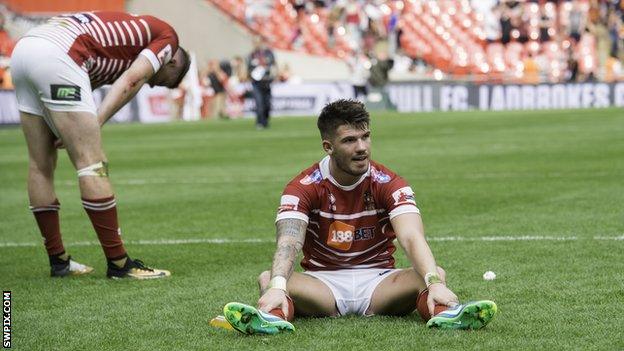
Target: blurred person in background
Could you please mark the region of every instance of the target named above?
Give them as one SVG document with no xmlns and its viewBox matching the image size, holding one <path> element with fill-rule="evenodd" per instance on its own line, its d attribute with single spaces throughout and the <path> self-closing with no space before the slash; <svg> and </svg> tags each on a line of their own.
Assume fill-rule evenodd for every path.
<svg viewBox="0 0 624 351">
<path fill-rule="evenodd" d="M 107 264 L 107 277 L 112 278 L 149 279 L 170 276 L 170 271 L 149 268 L 140 261 L 129 257 L 124 246 L 118 221 L 116 201 L 108 175 L 108 160 L 102 147 L 101 128 L 114 114 L 133 98 L 144 84 L 176 88 L 190 68 L 190 57 L 178 44 L 177 32 L 168 24 L 158 18 L 111 11 L 97 11 L 62 15 L 50 19 L 44 24 L 30 30 L 19 40 L 12 54 L 11 66 L 22 127 L 28 148 L 29 161 L 28 192 L 30 207 L 41 233 L 49 259 L 52 277 L 88 274 L 94 269 L 75 261 L 65 250 L 60 229 L 59 213 L 60 205 L 55 191 L 54 180 L 58 147 L 65 147 L 76 172 L 83 206 L 99 239 Z M 112 83 L 100 106 L 96 108 L 92 89 Z M 135 28 L 135 32 L 123 31 L 120 22 Z M 107 35 L 96 36 L 94 29 Z"/>
<path fill-rule="evenodd" d="M 580 2 L 577 0 L 572 1 L 572 9 L 570 10 L 569 17 L 568 31 L 570 38 L 572 38 L 576 44 L 578 43 L 581 37 L 581 35 L 585 30 L 585 22 L 586 20 L 584 12 L 582 10 Z"/>
<path fill-rule="evenodd" d="M 371 64 L 367 57 L 357 50 L 352 57 L 350 57 L 347 63 L 351 74 L 351 83 L 353 87 L 354 98 L 360 101 L 365 101 L 368 94 L 368 80 L 370 76 L 370 72 Z"/>
<path fill-rule="evenodd" d="M 244 97 L 247 91 L 245 83 L 248 81 L 248 77 L 246 64 L 241 56 L 235 56 L 231 61 L 231 67 L 232 73 L 226 85 L 226 92 L 227 96 L 226 103 L 226 112 L 230 118 L 238 118 L 242 116 L 244 105 Z"/>
<path fill-rule="evenodd" d="M 566 82 L 573 82 L 571 83 L 577 82 L 579 73 L 579 64 L 576 53 L 572 46 L 567 49 L 567 67 L 566 74 L 564 78 Z"/>
<path fill-rule="evenodd" d="M 10 60 L 7 58 L 0 58 L 0 89 L 9 90 L 15 89 L 14 88 L 10 72 Z"/>
<path fill-rule="evenodd" d="M 596 51 L 598 58 L 598 66 L 601 70 L 605 65 L 610 53 L 611 44 L 609 36 L 609 32 L 607 27 L 608 13 L 606 3 L 596 0 L 591 0 L 590 4 L 589 17 L 588 30 L 596 39 Z"/>
<path fill-rule="evenodd" d="M 537 61 L 534 56 L 533 52 L 529 51 L 523 61 L 523 82 L 527 84 L 538 84 L 540 81 L 540 69 Z"/>
<path fill-rule="evenodd" d="M 224 66 L 217 60 L 210 60 L 208 64 L 205 76 L 209 87 L 213 89 L 213 94 L 210 114 L 211 118 L 227 118 L 227 114 L 225 113 L 226 87 L 228 80 L 228 75 Z"/>
<path fill-rule="evenodd" d="M 250 79 L 252 86 L 252 91 L 255 103 L 256 123 L 256 128 L 260 130 L 265 129 L 269 127 L 269 123 L 271 108 L 271 85 L 276 75 L 276 65 L 275 56 L 262 37 L 256 37 L 254 40 L 254 48 L 247 58 L 247 65 Z"/>
<path fill-rule="evenodd" d="M 376 50 L 376 57 L 371 58 L 370 76 L 368 80 L 370 88 L 370 91 L 367 98 L 368 105 L 370 109 L 381 109 L 390 110 L 395 108 L 392 104 L 386 90 L 386 86 L 389 81 L 389 72 L 394 66 L 394 59 L 389 57 L 387 50 L 387 45 L 381 43 Z"/>
<path fill-rule="evenodd" d="M 622 44 L 622 39 L 620 36 L 624 29 L 622 24 L 622 20 L 619 14 L 615 11 L 611 11 L 608 16 L 608 30 L 611 43 L 610 52 L 610 57 L 619 57 L 620 52 Z"/>
<path fill-rule="evenodd" d="M 393 68 L 394 62 L 393 58 L 389 58 L 388 54 L 383 50 L 378 50 L 377 56 L 371 59 L 370 75 L 368 80 L 371 86 L 372 87 L 379 90 L 383 89 L 389 81 L 389 71 Z"/>
</svg>

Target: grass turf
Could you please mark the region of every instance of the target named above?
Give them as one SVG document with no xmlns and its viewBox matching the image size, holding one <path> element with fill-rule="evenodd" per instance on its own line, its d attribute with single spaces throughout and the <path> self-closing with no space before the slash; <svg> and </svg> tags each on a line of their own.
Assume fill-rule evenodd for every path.
<svg viewBox="0 0 624 351">
<path fill-rule="evenodd" d="M 487 113 L 373 114 L 373 158 L 405 177 L 415 190 L 431 246 L 439 264 L 449 272 L 449 286 L 463 299 L 490 298 L 498 303 L 500 313 L 486 329 L 474 332 L 428 331 L 417 316 L 296 320 L 297 333 L 270 337 L 249 337 L 210 328 L 207 323 L 228 301 L 256 302 L 255 276 L 271 266 L 275 212 L 282 189 L 291 178 L 323 156 L 314 118 L 275 118 L 271 130 L 255 131 L 251 120 L 150 125 L 108 125 L 104 130 L 104 139 L 117 198 L 122 229 L 131 255 L 173 272 L 171 279 L 144 282 L 107 280 L 101 248 L 78 243 L 96 239 L 80 203 L 75 173 L 64 152 L 60 154 L 56 180 L 64 239 L 69 252 L 81 262 L 95 266 L 97 272 L 84 278 L 49 279 L 46 255 L 28 205 L 25 182 L 27 167 L 26 149 L 19 129 L 0 129 L 0 288 L 13 291 L 13 348 L 20 350 L 55 350 L 168 349 L 191 350 L 241 349 L 325 350 L 348 349 L 547 349 L 623 349 L 624 240 L 611 240 L 624 234 L 624 113 L 622 109 Z M 137 241 L 160 239 L 260 239 L 260 242 L 165 244 L 142 244 Z M 484 237 L 545 237 L 539 240 L 487 241 Z M 480 279 L 485 270 L 493 270 L 499 275 L 492 283 Z M 404 254 L 397 253 L 398 266 L 407 266 Z M 454 236 L 464 240 L 443 240 Z M 6 246 L 10 243 L 33 246 Z"/>
</svg>

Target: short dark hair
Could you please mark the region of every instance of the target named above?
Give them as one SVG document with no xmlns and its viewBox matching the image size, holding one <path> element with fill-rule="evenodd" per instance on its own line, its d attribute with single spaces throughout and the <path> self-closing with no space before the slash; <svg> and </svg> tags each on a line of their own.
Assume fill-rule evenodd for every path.
<svg viewBox="0 0 624 351">
<path fill-rule="evenodd" d="M 329 139 L 333 137 L 340 126 L 345 125 L 352 126 L 359 129 L 363 129 L 368 127 L 370 122 L 370 117 L 363 103 L 357 100 L 349 99 L 339 99 L 328 104 L 323 108 L 319 116 L 317 123 L 318 128 L 323 139 Z"/>
<path fill-rule="evenodd" d="M 177 88 L 187 73 L 190 67 L 191 61 L 190 56 L 187 51 L 182 48 L 183 47 L 178 47 L 182 55 L 182 69 L 179 76 L 175 83 L 171 86 L 168 88 Z"/>
</svg>

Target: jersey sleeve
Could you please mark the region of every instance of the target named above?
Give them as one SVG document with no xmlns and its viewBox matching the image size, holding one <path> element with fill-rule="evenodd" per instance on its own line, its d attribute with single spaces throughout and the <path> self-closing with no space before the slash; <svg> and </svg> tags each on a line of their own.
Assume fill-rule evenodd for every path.
<svg viewBox="0 0 624 351">
<path fill-rule="evenodd" d="M 170 61 L 178 48 L 178 36 L 174 29 L 168 24 L 161 20 L 151 16 L 141 16 L 141 19 L 147 27 L 148 31 L 148 45 L 139 53 L 148 59 L 152 65 L 154 72 L 157 72 L 162 66 Z"/>
<path fill-rule="evenodd" d="M 297 219 L 304 220 L 307 224 L 309 221 L 309 215 L 314 203 L 314 190 L 312 185 L 304 185 L 300 183 L 300 177 L 297 177 L 287 185 L 281 196 L 280 203 L 277 213 L 276 222 L 283 219 Z"/>
<path fill-rule="evenodd" d="M 413 190 L 405 180 L 399 176 L 395 176 L 391 181 L 382 185 L 381 190 L 381 197 L 384 207 L 389 214 L 389 220 L 401 214 L 408 213 L 420 213 L 420 211 L 417 207 Z"/>
</svg>

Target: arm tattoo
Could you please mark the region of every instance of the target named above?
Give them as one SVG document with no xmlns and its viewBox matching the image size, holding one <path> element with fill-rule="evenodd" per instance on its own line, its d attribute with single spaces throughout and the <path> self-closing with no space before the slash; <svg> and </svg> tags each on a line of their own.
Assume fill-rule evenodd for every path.
<svg viewBox="0 0 624 351">
<path fill-rule="evenodd" d="M 282 276 L 288 279 L 294 270 L 294 263 L 298 253 L 302 249 L 305 238 L 307 224 L 305 221 L 298 219 L 284 219 L 277 222 L 277 249 L 274 256 L 271 276 Z"/>
</svg>

